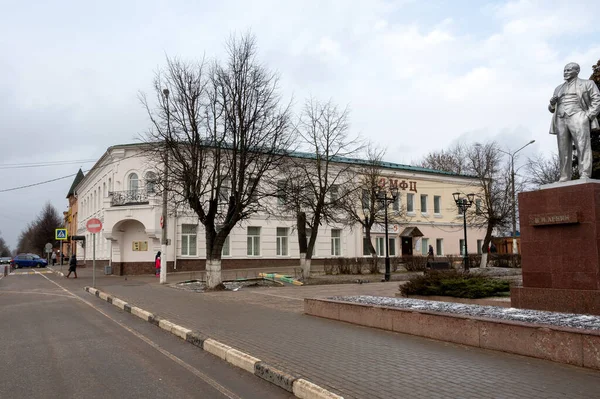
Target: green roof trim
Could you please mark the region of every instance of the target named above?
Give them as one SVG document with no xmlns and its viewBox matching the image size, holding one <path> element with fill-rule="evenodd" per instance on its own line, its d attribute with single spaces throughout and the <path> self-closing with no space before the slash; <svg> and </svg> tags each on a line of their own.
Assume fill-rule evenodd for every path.
<svg viewBox="0 0 600 399">
<path fill-rule="evenodd" d="M 80 168 L 69 190 L 66 198 L 68 198 L 73 195 L 75 195 L 75 189 L 78 184 L 83 180 L 84 176 L 84 174 Z"/>
<path fill-rule="evenodd" d="M 476 176 L 432 169 L 416 166 L 395 163 L 383 161 L 379 162 L 379 166 L 383 168 L 407 171 L 449 176 L 467 178 L 476 178 Z M 337 156 L 332 156 L 331 161 L 366 166 L 371 165 L 371 162 L 363 159 Z M 298 151 L 289 152 L 289 156 L 298 158 L 315 159 L 316 154 Z M 131 143 L 127 144 L 122 144 L 114 145 L 108 148 L 107 153 L 112 149 L 123 148 L 137 147 L 151 144 L 149 143 Z"/>
</svg>

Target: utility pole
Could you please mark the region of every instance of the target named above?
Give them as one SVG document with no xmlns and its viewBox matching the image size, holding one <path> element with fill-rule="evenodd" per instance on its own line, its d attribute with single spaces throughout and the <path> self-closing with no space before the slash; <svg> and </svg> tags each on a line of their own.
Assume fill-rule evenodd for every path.
<svg viewBox="0 0 600 399">
<path fill-rule="evenodd" d="M 511 160 L 511 183 L 512 221 L 512 254 L 518 254 L 518 250 L 516 234 L 517 229 L 516 224 L 516 203 L 515 182 L 515 178 L 514 159 L 516 154 L 523 149 L 529 145 L 534 143 L 536 140 L 532 140 L 512 153 L 501 150 L 498 151 L 506 154 L 510 156 Z"/>
<path fill-rule="evenodd" d="M 161 239 L 160 281 L 160 284 L 165 284 L 167 281 L 167 248 L 168 242 L 167 231 L 167 222 L 168 216 L 167 211 L 168 193 L 167 189 L 168 173 L 168 153 L 167 142 L 165 139 L 164 158 L 163 192 L 162 205 L 162 209 L 161 226 L 162 230 Z M 166 104 L 167 122 L 167 138 L 170 138 L 170 119 L 169 96 L 169 90 L 165 88 L 163 92 Z"/>
</svg>

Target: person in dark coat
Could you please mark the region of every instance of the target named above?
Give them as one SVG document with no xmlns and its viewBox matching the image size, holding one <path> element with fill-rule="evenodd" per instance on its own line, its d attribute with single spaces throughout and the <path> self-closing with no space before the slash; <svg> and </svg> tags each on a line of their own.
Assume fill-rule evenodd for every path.
<svg viewBox="0 0 600 399">
<path fill-rule="evenodd" d="M 74 278 L 77 278 L 77 274 L 76 270 L 77 264 L 77 259 L 75 254 L 73 254 L 69 262 L 69 270 L 68 274 L 64 277 L 69 278 L 69 277 L 72 271 L 74 274 Z"/>
</svg>

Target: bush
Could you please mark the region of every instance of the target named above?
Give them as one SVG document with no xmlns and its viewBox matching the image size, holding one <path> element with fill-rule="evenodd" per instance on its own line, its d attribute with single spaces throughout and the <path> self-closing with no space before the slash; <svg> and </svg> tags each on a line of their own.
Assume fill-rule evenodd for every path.
<svg viewBox="0 0 600 399">
<path fill-rule="evenodd" d="M 402 263 L 407 271 L 412 272 L 423 271 L 426 269 L 427 257 L 423 256 L 411 256 L 407 255 L 400 258 L 400 263 Z"/>
<path fill-rule="evenodd" d="M 432 271 L 422 276 L 416 276 L 412 278 L 405 284 L 400 286 L 400 291 L 403 296 L 416 295 L 431 296 L 435 295 L 456 297 L 463 298 L 481 298 L 493 296 L 510 290 L 510 284 L 508 281 L 495 279 L 489 277 L 474 275 L 457 271 L 449 270 L 451 271 Z"/>
<path fill-rule="evenodd" d="M 506 254 L 490 253 L 488 257 L 488 261 L 491 265 L 496 267 L 511 268 L 521 268 L 521 254 Z"/>
</svg>

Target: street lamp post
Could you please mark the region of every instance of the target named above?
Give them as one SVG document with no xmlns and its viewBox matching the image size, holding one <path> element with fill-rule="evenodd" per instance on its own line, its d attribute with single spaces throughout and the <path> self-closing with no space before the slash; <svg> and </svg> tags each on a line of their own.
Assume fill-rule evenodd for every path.
<svg viewBox="0 0 600 399">
<path fill-rule="evenodd" d="M 517 254 L 518 252 L 516 234 L 516 203 L 515 184 L 515 180 L 514 159 L 516 154 L 523 149 L 529 145 L 534 143 L 536 140 L 532 140 L 517 150 L 511 153 L 499 149 L 499 151 L 506 154 L 510 156 L 511 160 L 511 182 L 512 220 L 512 250 L 513 254 Z"/>
<path fill-rule="evenodd" d="M 163 186 L 162 205 L 161 228 L 162 228 L 161 241 L 160 277 L 159 280 L 160 284 L 165 284 L 167 281 L 167 247 L 168 243 L 167 232 L 167 221 L 168 217 L 167 210 L 168 194 L 167 190 L 168 170 L 168 150 L 166 146 L 166 141 L 165 139 L 164 179 Z M 166 103 L 167 123 L 167 138 L 170 138 L 170 120 L 169 97 L 169 90 L 165 88 L 163 91 Z"/>
<path fill-rule="evenodd" d="M 385 239 L 385 270 L 384 281 L 390 281 L 391 273 L 389 254 L 388 222 L 388 207 L 389 203 L 394 202 L 398 195 L 398 189 L 394 186 L 390 191 L 391 197 L 388 197 L 388 193 L 386 189 L 380 188 L 377 194 L 377 199 L 382 205 L 384 209 L 384 217 Z"/>
<path fill-rule="evenodd" d="M 464 255 L 463 260 L 464 270 L 467 271 L 469 270 L 468 258 L 467 241 L 467 234 L 466 215 L 467 209 L 469 209 L 473 203 L 474 197 L 475 196 L 473 193 L 467 194 L 467 197 L 461 197 L 459 192 L 455 192 L 453 195 L 454 200 L 459 210 L 461 210 L 463 215 L 464 241 Z"/>
</svg>

